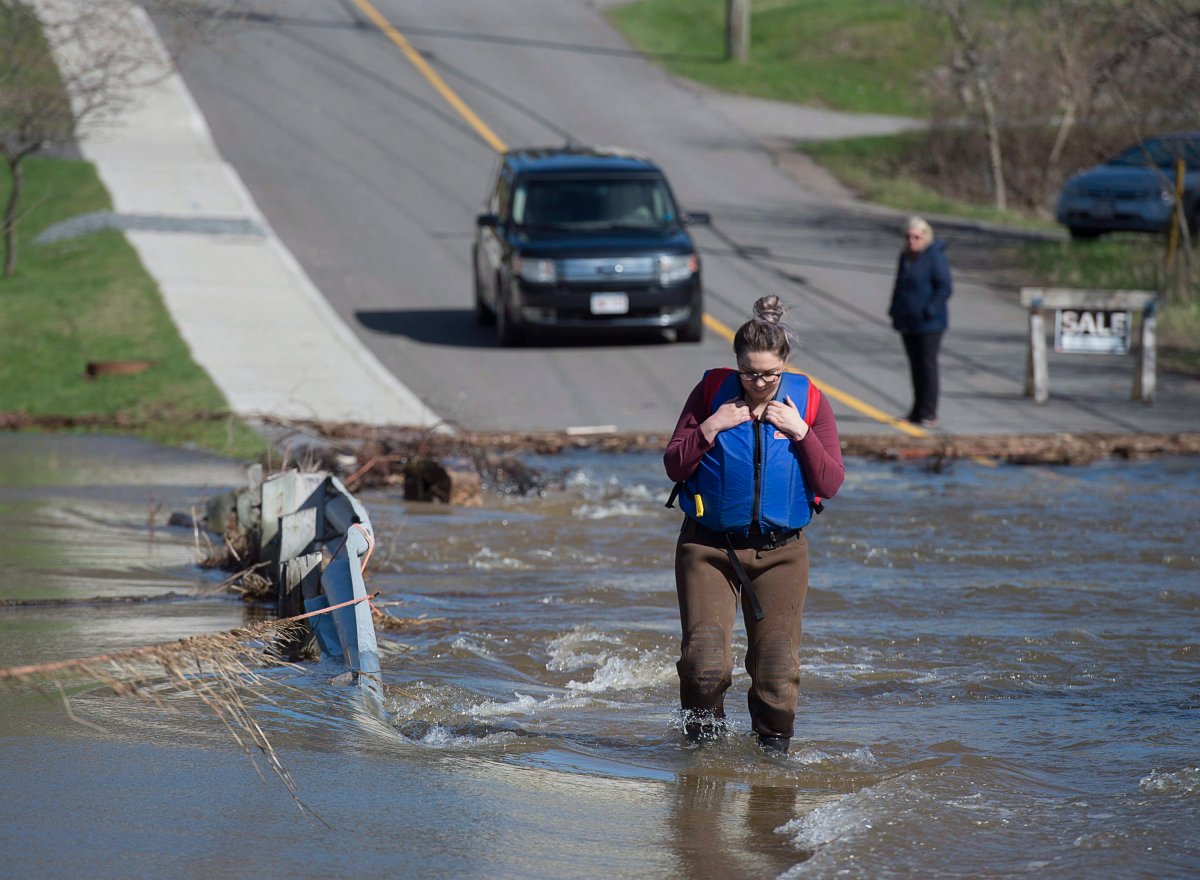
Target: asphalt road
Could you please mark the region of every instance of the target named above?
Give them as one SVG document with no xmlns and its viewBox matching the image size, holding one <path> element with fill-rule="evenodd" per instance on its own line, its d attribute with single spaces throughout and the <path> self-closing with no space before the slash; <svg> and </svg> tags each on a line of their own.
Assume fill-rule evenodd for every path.
<svg viewBox="0 0 1200 880">
<path fill-rule="evenodd" d="M 653 338 L 552 341 L 521 349 L 499 349 L 492 330 L 473 324 L 469 254 L 474 222 L 500 147 L 560 143 L 567 137 L 647 151 L 663 165 L 685 209 L 712 212 L 714 225 L 695 233 L 703 258 L 710 327 L 737 327 L 759 295 L 777 293 L 788 302 L 803 346 L 792 362 L 832 390 L 842 433 L 895 432 L 878 417 L 900 415 L 910 404 L 906 361 L 884 314 L 901 233 L 897 218 L 831 201 L 802 187 L 775 166 L 760 137 L 704 91 L 675 81 L 628 48 L 592 3 L 581 0 L 526 0 L 502 4 L 480 0 L 375 0 L 374 5 L 495 136 L 490 144 L 353 0 L 257 0 L 249 20 L 230 25 L 215 44 L 185 56 L 182 72 L 224 155 L 236 168 L 272 225 L 331 304 L 387 368 L 446 420 L 472 430 L 533 430 L 602 425 L 633 431 L 671 430 L 684 398 L 705 368 L 732 363 L 730 344 L 719 329 L 710 329 L 701 345 L 672 345 Z M 1155 407 L 1129 402 L 1132 359 L 1051 360 L 1051 404 L 1042 408 L 1023 398 L 1025 318 L 1014 287 L 992 287 L 983 233 L 964 228 L 938 228 L 958 274 L 943 358 L 942 430 L 960 434 L 1197 429 L 1200 383 L 1162 381 Z"/>
</svg>

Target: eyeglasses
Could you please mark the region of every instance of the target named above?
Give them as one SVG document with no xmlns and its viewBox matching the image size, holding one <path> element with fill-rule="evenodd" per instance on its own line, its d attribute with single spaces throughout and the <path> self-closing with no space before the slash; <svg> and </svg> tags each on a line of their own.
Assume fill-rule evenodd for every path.
<svg viewBox="0 0 1200 880">
<path fill-rule="evenodd" d="M 748 382 L 755 382 L 760 380 L 768 384 L 773 383 L 779 379 L 783 371 L 779 370 L 767 372 L 740 371 L 739 369 L 738 374 L 741 379 Z"/>
</svg>

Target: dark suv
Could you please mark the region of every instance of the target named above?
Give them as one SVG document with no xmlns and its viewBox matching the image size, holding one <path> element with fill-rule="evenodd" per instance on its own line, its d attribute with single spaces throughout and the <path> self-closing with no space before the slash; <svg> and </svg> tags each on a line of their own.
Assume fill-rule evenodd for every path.
<svg viewBox="0 0 1200 880">
<path fill-rule="evenodd" d="M 473 255 L 475 313 L 480 324 L 495 324 L 500 345 L 519 345 L 533 329 L 650 328 L 673 331 L 679 341 L 698 342 L 704 332 L 700 260 L 686 226 L 710 221 L 707 213 L 681 215 L 662 170 L 645 156 L 609 148 L 571 146 L 559 148 L 526 148 L 509 151 L 501 158 L 484 212 L 477 218 Z"/>
</svg>

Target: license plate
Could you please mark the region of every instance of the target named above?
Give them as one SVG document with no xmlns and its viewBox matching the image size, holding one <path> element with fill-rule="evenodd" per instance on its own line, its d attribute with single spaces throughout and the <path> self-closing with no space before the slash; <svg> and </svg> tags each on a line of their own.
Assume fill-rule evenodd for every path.
<svg viewBox="0 0 1200 880">
<path fill-rule="evenodd" d="M 623 292 L 607 292 L 603 293 L 592 293 L 591 298 L 591 313 L 595 315 L 616 315 L 628 313 L 629 309 L 628 294 Z"/>
<path fill-rule="evenodd" d="M 1115 212 L 1114 207 L 1111 203 L 1094 203 L 1091 209 L 1091 214 L 1094 218 L 1101 219 L 1109 219 L 1113 217 Z"/>
</svg>

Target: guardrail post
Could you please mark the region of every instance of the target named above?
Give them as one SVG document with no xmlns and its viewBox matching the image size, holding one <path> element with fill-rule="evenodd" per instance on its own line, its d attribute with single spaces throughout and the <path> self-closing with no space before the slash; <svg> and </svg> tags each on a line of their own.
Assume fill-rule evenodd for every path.
<svg viewBox="0 0 1200 880">
<path fill-rule="evenodd" d="M 1042 300 L 1038 298 L 1032 301 L 1029 310 L 1029 335 L 1027 351 L 1026 376 L 1024 393 L 1026 397 L 1033 397 L 1036 403 L 1043 404 L 1048 400 L 1048 370 L 1045 337 L 1044 320 L 1042 313 Z"/>
<path fill-rule="evenodd" d="M 1141 401 L 1147 404 L 1153 403 L 1156 387 L 1156 300 L 1151 300 L 1144 308 L 1142 313 L 1141 330 L 1138 355 L 1132 390 L 1132 399 Z"/>
</svg>

